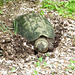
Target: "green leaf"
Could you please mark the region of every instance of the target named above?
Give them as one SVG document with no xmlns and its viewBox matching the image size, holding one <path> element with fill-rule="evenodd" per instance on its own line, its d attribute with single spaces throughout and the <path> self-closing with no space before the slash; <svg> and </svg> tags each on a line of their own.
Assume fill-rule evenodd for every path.
<svg viewBox="0 0 75 75">
<path fill-rule="evenodd" d="M 44 11 L 42 9 L 40 13 L 42 15 L 44 15 Z"/>
<path fill-rule="evenodd" d="M 66 2 L 65 7 L 70 4 L 69 3 L 69 2 Z"/>
<path fill-rule="evenodd" d="M 45 5 L 45 7 L 49 7 L 48 8 L 52 6 L 53 5 Z"/>
<path fill-rule="evenodd" d="M 0 14 L 3 14 L 2 10 L 1 12 L 0 10 Z"/>
<path fill-rule="evenodd" d="M 36 75 L 37 75 L 37 71 L 36 70 L 34 71 Z"/>
<path fill-rule="evenodd" d="M 64 71 L 69 71 L 66 67 L 66 70 Z"/>
<path fill-rule="evenodd" d="M 48 58 L 50 55 L 46 53 L 45 54 Z"/>
<path fill-rule="evenodd" d="M 4 33 L 4 30 L 1 26 L 0 28 Z"/>
<path fill-rule="evenodd" d="M 59 8 L 57 8 L 59 7 L 55 4 L 56 11 L 57 10 L 61 9 Z"/>
<path fill-rule="evenodd" d="M 43 59 L 42 58 L 42 57 L 38 58 L 38 59 L 41 63 Z"/>
<path fill-rule="evenodd" d="M 59 12 L 59 15 L 62 15 L 63 13 L 64 12 Z"/>
<path fill-rule="evenodd" d="M 44 66 L 48 65 L 46 64 L 48 63 L 44 62 Z"/>
<path fill-rule="evenodd" d="M 70 63 L 75 63 L 75 61 L 71 60 L 70 59 Z"/>
<path fill-rule="evenodd" d="M 15 68 L 14 66 L 11 71 L 12 73 L 15 69 Z"/>
<path fill-rule="evenodd" d="M 52 75 L 54 75 L 54 72 L 52 72 Z"/>
<path fill-rule="evenodd" d="M 72 70 L 75 69 L 75 66 L 74 66 L 70 64 L 69 65 L 69 66 Z"/>
<path fill-rule="evenodd" d="M 40 66 L 40 62 L 36 62 L 36 66 Z"/>
<path fill-rule="evenodd" d="M 18 28 L 15 24 L 15 19 L 13 19 L 14 21 L 14 34 L 16 35 Z"/>
<path fill-rule="evenodd" d="M 3 23 L 2 21 L 2 25 L 3 27 L 7 32 L 7 29 Z"/>
</svg>

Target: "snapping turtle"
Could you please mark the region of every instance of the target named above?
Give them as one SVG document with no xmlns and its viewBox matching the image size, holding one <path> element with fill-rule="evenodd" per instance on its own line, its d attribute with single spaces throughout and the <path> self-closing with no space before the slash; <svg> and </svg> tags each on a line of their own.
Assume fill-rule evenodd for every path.
<svg viewBox="0 0 75 75">
<path fill-rule="evenodd" d="M 15 28 L 14 26 L 15 31 L 18 31 L 16 32 L 26 38 L 29 42 L 33 42 L 32 41 L 34 42 L 34 47 L 37 52 L 39 51 L 40 52 L 45 52 L 49 49 L 53 49 L 54 34 L 54 30 L 51 24 L 46 18 L 39 14 L 29 13 L 30 14 L 25 14 L 20 16 L 15 19 Z"/>
</svg>

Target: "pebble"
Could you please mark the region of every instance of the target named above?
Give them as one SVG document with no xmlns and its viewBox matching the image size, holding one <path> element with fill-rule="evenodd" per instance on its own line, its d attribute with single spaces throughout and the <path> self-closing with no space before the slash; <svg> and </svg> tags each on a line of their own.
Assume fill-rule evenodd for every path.
<svg viewBox="0 0 75 75">
<path fill-rule="evenodd" d="M 11 39 L 10 38 L 6 38 L 5 41 L 7 43 L 11 41 Z"/>
<path fill-rule="evenodd" d="M 23 45 L 26 46 L 26 42 L 24 42 Z"/>
<path fill-rule="evenodd" d="M 7 70 L 0 70 L 0 74 L 3 75 L 7 75 Z"/>
<path fill-rule="evenodd" d="M 8 64 L 12 64 L 14 62 L 10 60 L 9 60 L 5 62 Z"/>
</svg>

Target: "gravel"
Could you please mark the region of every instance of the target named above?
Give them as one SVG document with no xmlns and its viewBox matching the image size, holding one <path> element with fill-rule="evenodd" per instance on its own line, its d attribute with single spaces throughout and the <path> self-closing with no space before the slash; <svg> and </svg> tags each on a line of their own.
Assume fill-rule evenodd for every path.
<svg viewBox="0 0 75 75">
<path fill-rule="evenodd" d="M 0 49 L 4 50 L 4 56 L 0 57 L 0 75 L 34 75 L 54 75 L 75 75 L 75 63 L 70 62 L 73 61 L 75 62 L 75 38 L 74 40 L 75 34 L 75 20 L 70 19 L 59 16 L 57 12 L 55 11 L 47 11 L 44 9 L 42 9 L 44 11 L 44 15 L 51 23 L 54 28 L 55 32 L 55 38 L 54 49 L 53 51 L 49 51 L 45 53 L 35 53 L 35 51 L 33 51 L 34 47 L 35 46 L 29 43 L 28 43 L 26 39 L 17 34 L 18 35 L 14 35 L 14 34 L 11 29 L 10 31 L 12 32 L 10 34 L 8 31 L 2 32 L 2 30 L 0 30 Z M 40 3 L 35 4 L 32 2 L 18 1 L 20 2 L 9 2 L 9 3 L 5 5 L 1 8 L 3 13 L 4 14 L 0 15 L 0 19 L 6 27 L 12 27 L 12 22 L 14 17 L 15 18 L 20 15 L 31 12 L 40 13 L 41 9 L 40 10 Z M 39 60 L 37 59 L 41 57 L 42 57 L 42 62 Z M 71 68 L 74 67 L 74 69 Z M 1 27 L 1 22 L 0 25 Z"/>
</svg>

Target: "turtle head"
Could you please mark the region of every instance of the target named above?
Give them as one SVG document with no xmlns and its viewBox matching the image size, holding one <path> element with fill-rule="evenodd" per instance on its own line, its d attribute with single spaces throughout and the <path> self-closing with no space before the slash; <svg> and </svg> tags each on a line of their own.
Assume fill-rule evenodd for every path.
<svg viewBox="0 0 75 75">
<path fill-rule="evenodd" d="M 48 49 L 48 41 L 44 38 L 40 38 L 36 40 L 35 43 L 35 48 L 37 52 L 46 52 Z"/>
</svg>

